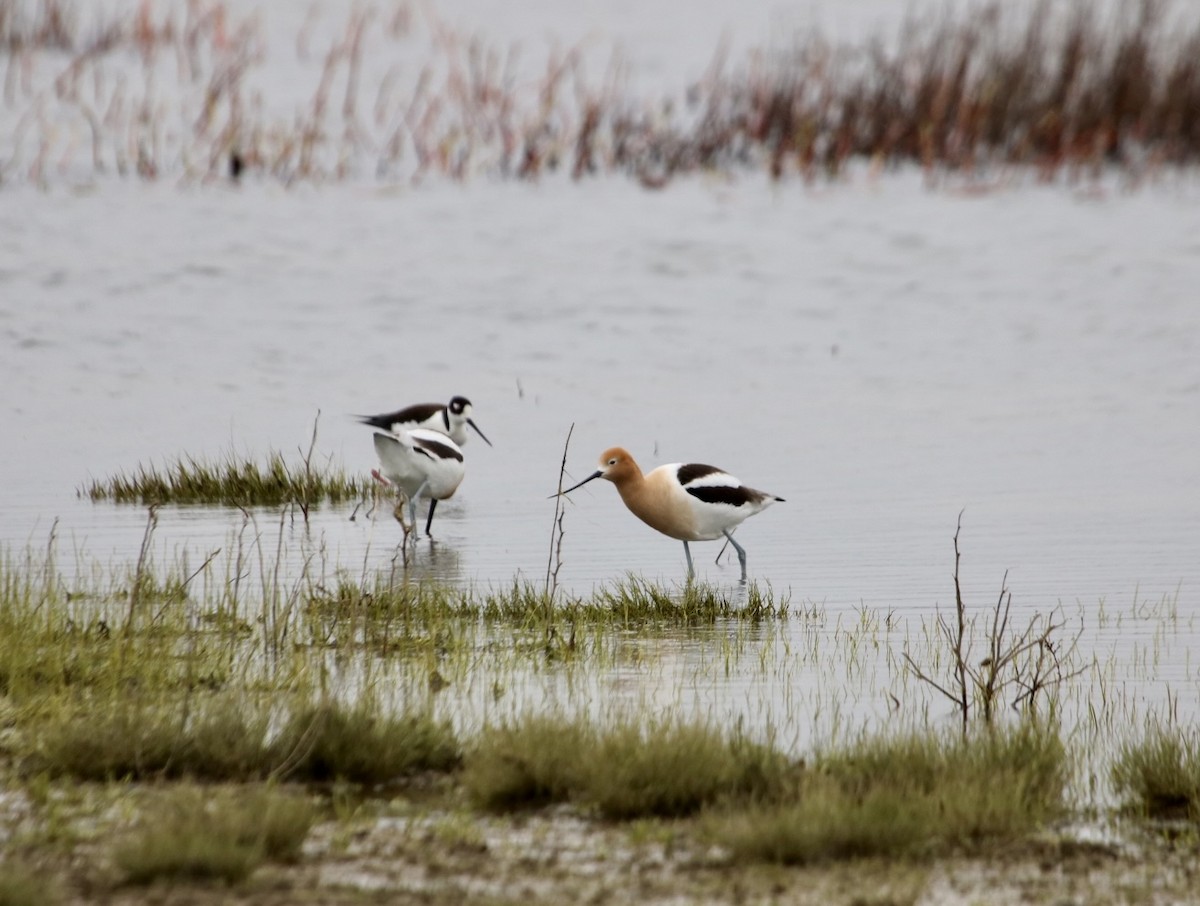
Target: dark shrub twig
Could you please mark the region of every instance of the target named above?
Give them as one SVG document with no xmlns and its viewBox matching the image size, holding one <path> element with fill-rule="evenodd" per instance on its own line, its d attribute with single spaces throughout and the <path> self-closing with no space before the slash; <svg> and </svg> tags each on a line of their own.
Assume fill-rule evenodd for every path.
<svg viewBox="0 0 1200 906">
<path fill-rule="evenodd" d="M 1034 710 L 1039 696 L 1081 674 L 1086 668 L 1071 668 L 1080 632 L 1064 642 L 1057 638 L 1065 625 L 1058 607 L 1047 616 L 1035 613 L 1022 631 L 1010 627 L 1011 593 L 1006 586 L 1007 572 L 998 598 L 991 611 L 984 639 L 986 654 L 982 660 L 975 662 L 976 616 L 968 617 L 961 591 L 959 537 L 962 522 L 960 513 L 954 537 L 955 563 L 954 576 L 955 598 L 955 617 L 952 624 L 939 612 L 937 619 L 938 632 L 951 657 L 949 680 L 940 680 L 918 665 L 907 651 L 902 656 L 913 675 L 952 702 L 960 717 L 963 736 L 967 735 L 972 711 L 980 716 L 985 727 L 993 727 L 1000 702 L 1015 692 L 1010 705 Z"/>
</svg>

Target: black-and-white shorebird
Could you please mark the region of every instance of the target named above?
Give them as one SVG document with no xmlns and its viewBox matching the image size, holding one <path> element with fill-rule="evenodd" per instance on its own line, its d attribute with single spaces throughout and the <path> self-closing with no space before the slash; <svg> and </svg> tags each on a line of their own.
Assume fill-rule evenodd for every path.
<svg viewBox="0 0 1200 906">
<path fill-rule="evenodd" d="M 467 427 L 471 428 L 491 447 L 491 443 L 471 418 L 472 403 L 464 396 L 454 396 L 448 404 L 429 403 L 412 405 L 393 412 L 367 416 L 357 416 L 361 423 L 396 434 L 419 428 L 437 431 L 449 437 L 458 445 L 464 445 L 468 438 Z"/>
<path fill-rule="evenodd" d="M 409 524 L 415 528 L 417 501 L 422 497 L 429 498 L 430 504 L 425 530 L 429 536 L 433 517 L 438 501 L 450 498 L 462 482 L 465 472 L 462 450 L 448 435 L 421 427 L 395 433 L 375 432 L 374 444 L 381 468 L 372 471 L 372 475 L 383 483 L 397 486 L 406 499 L 409 513 Z"/>
</svg>

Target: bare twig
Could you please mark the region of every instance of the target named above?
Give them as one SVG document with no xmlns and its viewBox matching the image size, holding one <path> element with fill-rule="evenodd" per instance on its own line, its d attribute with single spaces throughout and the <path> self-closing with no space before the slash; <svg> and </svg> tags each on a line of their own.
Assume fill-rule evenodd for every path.
<svg viewBox="0 0 1200 906">
<path fill-rule="evenodd" d="M 308 452 L 302 454 L 304 467 L 304 478 L 302 490 L 300 497 L 300 505 L 306 529 L 309 525 L 310 496 L 312 485 L 312 459 L 317 439 L 319 420 L 321 412 L 318 408 L 314 423 Z"/>
<path fill-rule="evenodd" d="M 129 595 L 129 608 L 124 633 L 127 640 L 132 633 L 136 613 L 146 577 L 145 573 L 149 557 L 149 553 L 152 536 L 157 523 L 157 513 L 158 507 L 156 504 L 149 506 L 146 526 L 140 549 L 133 582 Z"/>
<path fill-rule="evenodd" d="M 178 590 L 181 595 L 186 593 L 186 588 L 194 578 L 206 570 L 214 560 L 221 552 L 221 548 L 217 548 L 210 553 L 199 567 L 188 575 L 179 585 Z M 160 621 L 167 608 L 173 602 L 167 599 L 155 613 L 151 623 L 156 625 Z"/>
<path fill-rule="evenodd" d="M 952 626 L 940 613 L 937 619 L 938 633 L 949 650 L 952 661 L 949 682 L 938 680 L 917 664 L 907 651 L 903 653 L 905 663 L 914 676 L 952 702 L 960 717 L 963 736 L 969 731 L 972 708 L 977 709 L 985 726 L 991 727 L 997 715 L 998 704 L 1009 689 L 1014 687 L 1020 690 L 1011 703 L 1014 708 L 1035 706 L 1038 695 L 1081 674 L 1087 668 L 1069 669 L 1079 637 L 1077 633 L 1065 649 L 1054 640 L 1065 624 L 1055 619 L 1053 611 L 1049 616 L 1034 614 L 1021 632 L 1011 628 L 1012 595 L 1007 586 L 1007 571 L 986 628 L 987 656 L 976 665 L 972 656 L 976 624 L 975 617 L 968 617 L 961 592 L 959 536 L 961 529 L 961 512 L 954 537 L 955 561 L 955 619 Z"/>
<path fill-rule="evenodd" d="M 551 542 L 546 574 L 546 590 L 547 598 L 552 601 L 556 592 L 558 575 L 562 564 L 562 544 L 564 532 L 563 521 L 565 510 L 563 503 L 563 486 L 570 439 L 573 433 L 574 423 L 571 424 L 565 441 L 555 501 L 555 512 L 552 522 Z"/>
</svg>

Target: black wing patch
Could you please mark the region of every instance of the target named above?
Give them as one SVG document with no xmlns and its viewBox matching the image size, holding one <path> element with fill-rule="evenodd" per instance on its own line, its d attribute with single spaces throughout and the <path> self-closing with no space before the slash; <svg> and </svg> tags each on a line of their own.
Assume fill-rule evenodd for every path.
<svg viewBox="0 0 1200 906">
<path fill-rule="evenodd" d="M 427 404 L 416 404 L 394 412 L 372 416 L 360 416 L 361 423 L 391 431 L 393 424 L 413 424 L 422 422 L 445 408 L 441 404 L 429 403 Z"/>
<path fill-rule="evenodd" d="M 682 485 L 686 486 L 695 481 L 708 475 L 723 471 L 715 467 L 703 464 L 686 464 L 680 466 L 677 472 L 677 478 Z"/>
<path fill-rule="evenodd" d="M 747 488 L 739 486 L 716 485 L 709 486 L 685 487 L 686 492 L 704 503 L 729 505 L 737 507 L 744 505 L 754 499 L 754 492 Z"/>
<path fill-rule="evenodd" d="M 414 450 L 423 453 L 433 459 L 445 460 L 452 459 L 463 462 L 463 455 L 461 451 L 447 444 L 432 440 L 428 440 L 421 438 L 414 438 Z"/>
</svg>

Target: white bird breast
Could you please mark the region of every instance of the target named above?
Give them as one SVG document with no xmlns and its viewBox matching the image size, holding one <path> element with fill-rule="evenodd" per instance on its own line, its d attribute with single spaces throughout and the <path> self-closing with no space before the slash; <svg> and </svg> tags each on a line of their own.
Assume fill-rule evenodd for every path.
<svg viewBox="0 0 1200 906">
<path fill-rule="evenodd" d="M 461 449 L 445 434 L 427 429 L 414 429 L 394 435 L 390 435 L 377 432 L 374 436 L 374 443 L 384 476 L 395 483 L 410 497 L 418 493 L 439 500 L 448 498 L 454 493 L 465 475 L 465 468 Z"/>
</svg>

